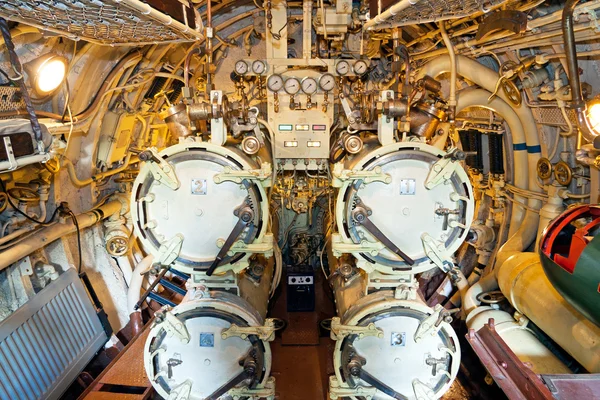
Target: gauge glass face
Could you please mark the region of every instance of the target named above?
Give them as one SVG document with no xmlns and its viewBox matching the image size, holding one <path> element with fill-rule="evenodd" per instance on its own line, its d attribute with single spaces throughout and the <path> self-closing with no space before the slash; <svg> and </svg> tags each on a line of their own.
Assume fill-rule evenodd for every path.
<svg viewBox="0 0 600 400">
<path fill-rule="evenodd" d="M 260 75 L 266 72 L 266 66 L 264 62 L 259 60 L 255 60 L 252 65 L 252 69 L 254 73 Z"/>
<path fill-rule="evenodd" d="M 361 60 L 358 60 L 354 65 L 354 71 L 357 75 L 361 75 L 367 72 L 368 66 L 368 65 L 365 61 Z"/>
<path fill-rule="evenodd" d="M 278 74 L 274 74 L 269 77 L 267 81 L 267 85 L 270 90 L 274 92 L 278 92 L 279 91 L 283 88 L 284 84 L 283 78 L 279 75 Z"/>
<path fill-rule="evenodd" d="M 332 74 L 326 73 L 321 76 L 319 80 L 319 85 L 320 87 L 323 91 L 328 92 L 334 89 L 335 85 L 335 78 Z"/>
<path fill-rule="evenodd" d="M 301 87 L 300 82 L 295 78 L 288 78 L 285 82 L 284 86 L 285 90 L 288 94 L 293 95 L 298 93 Z"/>
<path fill-rule="evenodd" d="M 315 79 L 310 77 L 307 77 L 302 80 L 302 89 L 304 93 L 309 95 L 313 94 L 317 91 L 318 87 L 318 83 Z"/>
<path fill-rule="evenodd" d="M 245 61 L 241 60 L 235 63 L 235 72 L 240 75 L 243 75 L 247 73 L 248 71 L 248 65 Z"/>
<path fill-rule="evenodd" d="M 346 61 L 341 61 L 337 63 L 336 67 L 336 71 L 338 74 L 343 76 L 344 75 L 348 74 L 350 71 L 350 66 L 348 62 Z"/>
</svg>

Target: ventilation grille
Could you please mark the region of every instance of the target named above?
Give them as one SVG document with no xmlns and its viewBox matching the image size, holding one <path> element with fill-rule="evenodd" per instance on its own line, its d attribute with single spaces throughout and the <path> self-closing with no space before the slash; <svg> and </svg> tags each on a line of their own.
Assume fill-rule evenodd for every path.
<svg viewBox="0 0 600 400">
<path fill-rule="evenodd" d="M 27 24 L 76 39 L 81 39 L 100 44 L 119 45 L 148 44 L 162 42 L 193 41 L 202 37 L 201 33 L 196 30 L 195 13 L 186 1 L 168 0 L 142 2 L 138 0 L 43 0 L 39 1 L 3 0 L 0 4 L 0 16 L 10 20 Z M 157 7 L 163 7 L 163 11 L 153 8 L 154 2 Z"/>
<path fill-rule="evenodd" d="M 57 399 L 69 386 L 93 356 L 106 342 L 107 337 L 85 290 L 74 269 L 70 269 L 0 324 L 0 399 L 23 400 L 42 399 L 46 400 Z"/>
<path fill-rule="evenodd" d="M 373 18 L 366 23 L 365 28 L 375 29 L 379 29 L 432 22 L 466 17 L 477 12 L 487 12 L 491 7 L 505 2 L 505 0 L 416 0 L 412 1 L 402 0 Z M 400 3 L 404 4 L 405 8 L 398 8 Z M 372 10 L 370 14 L 374 15 L 376 11 Z"/>
</svg>

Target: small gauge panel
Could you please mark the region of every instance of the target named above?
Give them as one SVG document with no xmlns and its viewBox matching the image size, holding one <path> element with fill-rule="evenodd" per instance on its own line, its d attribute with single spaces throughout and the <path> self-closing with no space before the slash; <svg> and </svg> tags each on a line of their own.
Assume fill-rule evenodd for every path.
<svg viewBox="0 0 600 400">
<path fill-rule="evenodd" d="M 363 60 L 359 60 L 354 64 L 353 68 L 353 72 L 357 75 L 364 75 L 368 70 L 369 66 L 367 62 Z"/>
<path fill-rule="evenodd" d="M 249 70 L 249 66 L 247 62 L 243 60 L 238 60 L 240 61 L 237 61 L 234 68 L 236 73 L 239 75 L 243 75 L 247 74 Z"/>
<path fill-rule="evenodd" d="M 282 76 L 278 74 L 271 74 L 267 80 L 267 87 L 273 92 L 278 92 L 282 89 L 284 88 L 284 80 Z"/>
<path fill-rule="evenodd" d="M 285 91 L 290 95 L 294 95 L 298 93 L 299 92 L 301 88 L 301 84 L 299 80 L 293 77 L 291 78 L 286 79 L 284 86 Z"/>
<path fill-rule="evenodd" d="M 332 74 L 328 73 L 324 73 L 319 79 L 319 86 L 322 91 L 327 92 L 332 91 L 335 87 L 335 78 Z"/>
<path fill-rule="evenodd" d="M 310 77 L 307 77 L 303 79 L 301 84 L 302 90 L 305 94 L 310 95 L 315 94 L 319 86 L 317 82 L 314 78 Z"/>
<path fill-rule="evenodd" d="M 351 68 L 349 62 L 344 60 L 340 60 L 336 65 L 336 71 L 338 75 L 344 76 L 351 72 Z"/>
<path fill-rule="evenodd" d="M 252 72 L 258 75 L 262 75 L 267 72 L 267 67 L 265 63 L 264 62 L 260 60 L 257 60 L 252 63 Z"/>
</svg>

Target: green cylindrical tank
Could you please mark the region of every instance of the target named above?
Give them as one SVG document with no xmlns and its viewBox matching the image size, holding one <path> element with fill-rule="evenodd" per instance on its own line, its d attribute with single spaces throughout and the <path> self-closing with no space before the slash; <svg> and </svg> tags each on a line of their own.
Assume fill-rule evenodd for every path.
<svg viewBox="0 0 600 400">
<path fill-rule="evenodd" d="M 540 245 L 540 253 L 542 265 L 549 280 L 560 294 L 574 307 L 598 326 L 600 326 L 600 206 L 585 205 L 571 208 L 549 224 L 544 233 Z"/>
</svg>

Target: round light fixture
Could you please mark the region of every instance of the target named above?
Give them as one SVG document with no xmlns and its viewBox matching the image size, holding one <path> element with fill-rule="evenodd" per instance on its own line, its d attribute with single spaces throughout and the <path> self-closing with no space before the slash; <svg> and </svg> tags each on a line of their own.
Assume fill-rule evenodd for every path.
<svg viewBox="0 0 600 400">
<path fill-rule="evenodd" d="M 67 71 L 67 60 L 63 57 L 52 54 L 46 54 L 35 61 L 30 75 L 32 79 L 34 88 L 38 95 L 44 96 L 50 94 L 60 87 L 65 78 Z"/>
<path fill-rule="evenodd" d="M 595 131 L 596 135 L 600 134 L 600 98 L 597 97 L 588 104 L 587 110 L 587 114 L 590 127 Z"/>
</svg>

